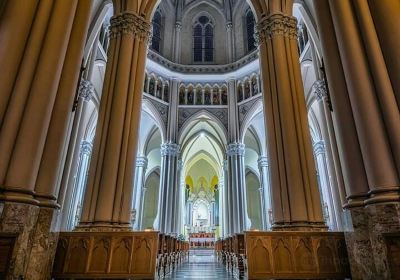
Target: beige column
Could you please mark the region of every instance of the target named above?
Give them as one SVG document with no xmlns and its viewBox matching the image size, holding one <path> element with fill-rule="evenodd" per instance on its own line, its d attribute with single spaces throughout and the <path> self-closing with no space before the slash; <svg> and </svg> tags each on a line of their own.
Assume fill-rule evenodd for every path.
<svg viewBox="0 0 400 280">
<path fill-rule="evenodd" d="M 358 18 L 361 34 L 365 45 L 366 55 L 372 67 L 370 67 L 376 90 L 376 95 L 379 102 L 382 114 L 382 118 L 387 132 L 398 174 L 400 174 L 400 131 L 397 126 L 400 122 L 400 113 L 399 108 L 400 104 L 397 104 L 394 89 L 395 81 L 391 82 L 388 71 L 388 68 L 383 56 L 381 47 L 378 38 L 370 9 L 367 2 L 360 0 L 355 0 L 354 3 L 355 10 Z M 398 55 L 395 55 L 394 59 L 397 59 Z M 397 5 L 400 10 L 400 4 L 397 4 Z"/>
<path fill-rule="evenodd" d="M 79 75 L 80 75 L 79 67 L 82 60 L 84 45 L 89 25 L 89 21 L 92 4 L 92 1 L 78 1 L 78 5 L 72 29 L 67 51 L 57 92 L 57 95 L 52 113 L 47 136 L 35 188 L 35 197 L 43 203 L 53 205 L 57 203 L 57 199 L 59 192 L 69 140 L 70 132 L 69 126 L 72 126 L 72 108 L 74 101 L 75 94 L 77 91 Z M 47 202 L 42 201 L 47 199 Z"/>
<path fill-rule="evenodd" d="M 400 1 L 392 0 L 382 0 L 378 1 L 374 0 L 368 0 L 368 2 L 381 47 L 385 59 L 386 65 L 396 97 L 398 106 L 400 106 L 400 58 L 399 54 L 400 44 L 400 29 L 398 28 L 400 25 Z"/>
<path fill-rule="evenodd" d="M 24 52 L 29 51 L 31 46 L 30 42 L 32 41 L 30 34 L 34 34 L 37 29 L 37 24 L 41 25 L 46 24 L 52 4 L 48 2 L 36 0 L 30 1 L 3 1 L 2 8 L 2 12 L 0 15 L 0 36 L 1 40 L 0 49 L 0 56 L 3 69 L 7 69 L 7 71 L 3 71 L 0 81 L 0 127 L 2 128 L 4 116 L 9 107 L 8 103 L 13 91 L 13 87 L 24 57 Z M 37 23 L 36 13 L 41 16 L 43 23 Z M 36 44 L 37 48 L 40 49 L 40 44 Z M 41 42 L 40 36 L 36 42 Z M 42 29 L 40 33 L 45 33 Z"/>
<path fill-rule="evenodd" d="M 48 1 L 41 1 L 39 5 L 38 16 L 33 25 L 18 76 L 15 81 L 13 91 L 0 134 L 0 150 L 3 157 L 0 166 L 0 177 L 2 184 L 7 191 L 3 194 L 12 200 L 25 201 L 30 199 L 33 204 L 39 202 L 32 200 L 39 178 L 39 170 L 42 160 L 50 160 L 52 164 L 59 165 L 59 156 L 64 145 L 65 131 L 75 93 L 83 45 L 87 27 L 91 3 L 82 3 L 78 5 L 78 1 L 54 2 L 54 7 L 47 7 Z M 53 200 L 55 194 L 52 190 L 55 184 L 40 186 L 48 189 L 38 192 Z M 60 132 L 64 133 L 64 137 L 58 135 L 54 139 L 54 125 L 60 125 Z M 48 22 L 40 17 L 42 9 L 46 11 Z M 47 151 L 51 151 L 51 159 L 44 155 Z M 60 146 L 54 150 L 51 145 Z"/>
<path fill-rule="evenodd" d="M 5 38 L 5 49 L 0 49 L 0 60 L 7 62 L 4 66 L 4 72 L 11 75 L 5 80 L 1 79 L 0 103 L 8 98 L 6 110 L 2 112 L 2 118 L 0 134 L 0 153 L 2 157 L 0 165 L 0 200 L 4 201 L 4 208 L 0 220 L 0 232 L 18 233 L 18 239 L 12 257 L 13 265 L 10 269 L 10 278 L 39 279 L 49 279 L 58 234 L 55 229 L 57 213 L 53 208 L 57 208 L 57 178 L 64 156 L 65 141 L 69 130 L 69 121 L 79 73 L 79 68 L 87 30 L 92 1 L 51 1 L 39 0 L 37 1 L 7 1 L 0 20 L 0 36 Z M 37 7 L 30 13 L 34 3 Z M 18 40 L 21 45 L 14 45 Z M 23 42 L 16 38 L 24 38 Z"/>
<path fill-rule="evenodd" d="M 373 29 L 367 15 L 362 2 L 354 1 L 361 24 L 357 22 L 357 15 L 353 13 L 352 5 L 349 0 L 343 1 L 329 1 L 336 35 L 341 44 L 338 44 L 353 114 L 370 190 L 370 198 L 365 202 L 370 203 L 386 201 L 399 201 L 399 196 L 398 192 L 400 183 L 396 165 L 399 137 L 398 136 L 399 130 L 395 128 L 400 123 L 398 109 L 391 107 L 395 101 L 390 84 L 387 80 L 384 64 L 380 56 L 379 46 L 375 45 L 377 40 L 371 30 L 365 30 L 369 27 Z M 362 33 L 357 28 L 361 26 L 367 40 L 363 43 Z M 371 67 L 368 60 L 379 64 Z M 379 108 L 382 103 L 392 108 Z M 372 70 L 375 66 L 378 70 Z M 392 130 L 390 126 L 395 126 Z"/>
<path fill-rule="evenodd" d="M 272 204 L 274 218 L 273 229 L 278 230 L 326 230 L 323 218 L 319 191 L 317 181 L 310 137 L 308 127 L 307 115 L 299 63 L 299 56 L 297 48 L 297 40 L 296 19 L 289 15 L 290 11 L 273 11 L 269 10 L 266 16 L 258 20 L 257 31 L 259 38 L 260 61 L 261 65 L 265 119 L 268 141 L 268 152 L 270 160 Z M 270 8 L 278 8 L 273 4 Z M 286 3 L 288 7 L 293 3 Z"/>
<path fill-rule="evenodd" d="M 127 229 L 131 227 L 131 220 L 130 213 L 132 201 L 133 184 L 141 106 L 145 64 L 148 41 L 150 34 L 150 24 L 148 20 L 139 15 L 136 9 L 139 4 L 135 1 L 115 1 L 114 10 L 116 14 L 111 20 L 111 36 L 108 61 L 100 108 L 93 155 L 89 172 L 89 177 L 81 220 L 79 228 L 83 229 L 89 227 L 100 229 L 110 227 Z M 146 7 L 146 0 L 142 4 Z"/>
<path fill-rule="evenodd" d="M 334 29 L 330 11 L 328 1 L 313 1 L 316 12 L 316 21 L 321 41 L 326 73 L 328 81 L 328 86 L 333 109 L 332 114 L 340 161 L 341 164 L 348 202 L 348 206 L 352 206 L 363 205 L 363 201 L 369 191 L 368 184 L 360 148 L 351 106 L 341 60 L 338 48 L 338 43 L 334 33 Z"/>
</svg>

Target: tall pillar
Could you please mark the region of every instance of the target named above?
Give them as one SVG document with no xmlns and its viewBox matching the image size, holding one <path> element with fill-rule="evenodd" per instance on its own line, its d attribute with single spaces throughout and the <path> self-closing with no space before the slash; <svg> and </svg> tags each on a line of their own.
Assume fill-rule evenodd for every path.
<svg viewBox="0 0 400 280">
<path fill-rule="evenodd" d="M 177 219 L 180 205 L 180 192 L 179 161 L 180 147 L 177 143 L 176 145 L 178 129 L 177 125 L 178 121 L 178 109 L 179 85 L 180 81 L 176 78 L 172 78 L 171 91 L 169 105 L 168 122 L 166 142 L 161 145 L 161 154 L 162 158 L 161 167 L 161 179 L 159 199 L 158 212 L 156 220 L 159 226 L 159 230 L 164 233 L 177 233 L 179 229 L 179 219 Z"/>
<path fill-rule="evenodd" d="M 234 47 L 233 30 L 233 26 L 232 22 L 228 22 L 226 25 L 227 37 L 227 47 L 226 45 L 228 52 L 228 60 L 231 64 L 234 60 Z"/>
<path fill-rule="evenodd" d="M 177 176 L 178 170 L 178 157 L 180 153 L 180 146 L 174 143 L 163 143 L 161 146 L 161 176 L 158 211 L 156 220 L 158 221 L 158 230 L 163 233 L 173 233 L 177 232 L 176 223 L 177 213 L 179 201 L 179 184 Z"/>
<path fill-rule="evenodd" d="M 273 229 L 278 230 L 326 230 L 323 218 L 319 191 L 316 178 L 314 162 L 308 125 L 306 108 L 300 71 L 297 41 L 296 19 L 290 15 L 292 10 L 274 11 L 278 6 L 271 5 L 271 9 L 265 17 L 258 21 L 257 28 L 259 43 L 265 118 L 267 134 L 268 152 L 270 161 L 272 204 L 274 220 Z M 283 8 L 291 6 L 288 2 Z"/>
<path fill-rule="evenodd" d="M 140 226 L 140 221 L 139 217 L 144 214 L 139 212 L 142 208 L 141 206 L 144 202 L 144 198 L 145 198 L 143 194 L 144 184 L 145 175 L 148 161 L 146 157 L 144 156 L 138 156 L 136 159 L 136 165 L 135 176 L 133 201 L 132 209 L 134 217 L 133 229 L 135 230 L 139 230 L 141 225 Z"/>
<path fill-rule="evenodd" d="M 332 116 L 329 108 L 329 104 L 327 88 L 324 80 L 318 80 L 313 84 L 313 89 L 316 94 L 320 111 L 324 118 L 325 123 L 321 127 L 323 137 L 325 144 L 326 156 L 328 172 L 328 178 L 329 186 L 331 190 L 333 199 L 333 206 L 336 217 L 336 225 L 335 229 L 339 231 L 343 231 L 343 207 L 346 202 L 346 193 L 339 160 L 338 155 Z"/>
<path fill-rule="evenodd" d="M 232 200 L 232 192 L 229 191 L 228 169 L 228 160 L 224 160 L 223 165 L 224 183 L 223 195 L 224 199 L 224 225 L 224 237 L 228 236 L 233 233 L 232 222 L 232 217 L 233 213 L 231 212 L 232 208 L 231 206 Z"/>
<path fill-rule="evenodd" d="M 231 194 L 230 201 L 231 201 L 229 211 L 233 214 L 230 221 L 232 230 L 231 234 L 236 233 L 240 233 L 249 228 L 248 225 L 249 222 L 247 213 L 246 188 L 244 173 L 245 173 L 244 157 L 245 149 L 245 145 L 241 143 L 230 143 L 227 148 L 228 172 L 228 188 L 227 192 Z"/>
<path fill-rule="evenodd" d="M 338 230 L 337 225 L 337 218 L 341 214 L 335 206 L 335 199 L 338 198 L 334 196 L 335 194 L 331 185 L 328 169 L 326 155 L 325 141 L 321 140 L 316 142 L 313 147 L 317 170 L 320 184 L 321 200 L 324 202 L 322 206 L 323 208 L 327 207 L 324 219 L 331 228 L 336 231 Z M 322 186 L 326 186 L 326 190 L 322 189 Z"/>
<path fill-rule="evenodd" d="M 129 230 L 131 226 L 131 211 L 135 161 L 136 161 L 137 143 L 140 120 L 142 93 L 146 55 L 151 26 L 147 18 L 142 17 L 136 10 L 123 11 L 118 9 L 128 8 L 140 8 L 136 2 L 130 5 L 114 5 L 115 16 L 111 20 L 109 54 L 102 97 L 94 147 L 94 151 L 89 173 L 89 180 L 85 196 L 81 221 L 79 226 L 80 230 L 99 230 L 111 228 Z"/>
<path fill-rule="evenodd" d="M 78 224 L 80 217 L 82 207 L 83 197 L 86 185 L 87 179 L 88 169 L 92 152 L 92 143 L 87 141 L 83 141 L 80 145 L 80 151 L 79 162 L 77 162 L 78 169 L 74 177 L 74 184 L 71 189 L 72 189 L 72 193 L 68 207 L 63 210 L 68 214 L 66 223 L 65 228 L 66 231 L 71 231 Z"/>
<path fill-rule="evenodd" d="M 65 159 L 65 150 L 70 130 L 71 111 L 79 76 L 79 71 L 89 20 L 92 1 L 76 1 L 58 2 L 35 0 L 28 3 L 17 1 L 4 1 L 0 22 L 0 35 L 2 42 L 0 49 L 0 58 L 5 75 L 0 82 L 0 152 L 2 159 L 0 163 L 0 199 L 2 203 L 2 214 L 0 218 L 0 232 L 18 233 L 18 237 L 11 261 L 13 265 L 9 271 L 9 278 L 45 279 L 50 277 L 50 269 L 58 236 L 56 230 L 58 211 L 59 180 Z"/>
<path fill-rule="evenodd" d="M 268 212 L 271 207 L 271 195 L 269 177 L 269 167 L 268 158 L 265 156 L 260 156 L 258 160 L 258 165 L 260 173 L 261 181 L 261 195 L 263 203 L 262 206 L 262 213 L 264 224 L 263 223 L 264 229 L 265 230 L 269 230 L 271 226 L 269 219 L 269 215 Z"/>
<path fill-rule="evenodd" d="M 177 63 L 181 62 L 180 61 L 181 55 L 181 34 L 182 24 L 180 21 L 176 21 L 175 24 L 175 38 L 174 43 L 173 60 Z"/>
<path fill-rule="evenodd" d="M 349 157 L 351 165 L 359 165 L 359 168 L 349 168 L 344 166 L 350 162 L 341 159 L 348 200 L 346 214 L 346 224 L 345 233 L 353 279 L 391 279 L 383 233 L 400 232 L 399 213 L 399 178 L 400 174 L 399 163 L 399 152 L 400 146 L 398 125 L 400 117 L 396 94 L 396 80 L 391 77 L 396 56 L 389 62 L 385 56 L 387 46 L 395 42 L 390 39 L 382 41 L 382 18 L 375 17 L 385 9 L 385 22 L 393 20 L 393 15 L 399 12 L 399 6 L 392 1 L 383 1 L 376 4 L 371 1 L 349 1 L 314 1 L 316 15 L 326 67 L 333 108 L 337 111 L 338 127 L 343 131 L 338 138 L 338 143 L 343 136 L 354 135 L 356 145 L 339 145 L 340 157 Z M 345 115 L 351 117 L 355 120 L 349 123 L 339 119 L 344 115 L 339 111 L 346 107 L 350 108 Z M 395 38 L 399 32 L 390 28 L 385 31 Z M 358 201 L 354 202 L 354 196 L 358 196 Z"/>
<path fill-rule="evenodd" d="M 61 182 L 60 197 L 59 195 L 58 202 L 62 206 L 61 223 L 61 231 L 71 230 L 71 224 L 68 219 L 71 215 L 74 191 L 76 177 L 79 164 L 81 149 L 81 144 L 85 129 L 84 125 L 85 119 L 84 119 L 87 109 L 88 103 L 94 94 L 95 94 L 93 84 L 89 81 L 82 78 L 79 88 L 79 96 L 78 103 L 75 114 L 73 124 L 68 152 Z"/>
<path fill-rule="evenodd" d="M 400 114 L 385 66 L 373 26 L 367 3 L 356 2 L 357 9 L 353 10 L 350 1 L 329 1 L 336 35 L 339 42 L 338 46 L 342 62 L 351 105 L 370 191 L 370 197 L 368 203 L 373 203 L 381 200 L 392 201 L 398 201 L 400 185 L 399 174 L 400 168 L 400 131 L 395 128 L 400 122 Z M 369 62 L 376 62 L 373 64 L 381 67 L 369 67 Z M 373 30 L 363 30 L 369 27 Z M 358 16 L 360 23 L 356 22 Z M 385 107 L 380 109 L 381 104 Z M 364 47 L 363 42 L 368 47 Z"/>
</svg>

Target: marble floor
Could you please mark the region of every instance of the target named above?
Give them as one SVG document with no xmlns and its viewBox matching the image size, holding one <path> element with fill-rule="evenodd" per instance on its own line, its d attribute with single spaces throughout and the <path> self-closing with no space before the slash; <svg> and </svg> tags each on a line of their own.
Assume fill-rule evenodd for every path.
<svg viewBox="0 0 400 280">
<path fill-rule="evenodd" d="M 194 250 L 190 252 L 189 261 L 182 264 L 173 272 L 164 279 L 224 279 L 228 280 L 231 279 L 235 279 L 232 275 L 225 270 L 225 267 L 218 263 L 215 258 L 213 250 Z"/>
</svg>

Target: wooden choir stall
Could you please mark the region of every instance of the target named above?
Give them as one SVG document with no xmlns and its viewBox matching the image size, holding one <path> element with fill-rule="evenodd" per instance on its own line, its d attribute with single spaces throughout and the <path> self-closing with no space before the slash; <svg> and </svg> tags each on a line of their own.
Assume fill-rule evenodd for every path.
<svg viewBox="0 0 400 280">
<path fill-rule="evenodd" d="M 157 277 L 162 277 L 169 273 L 187 258 L 188 254 L 189 244 L 172 236 L 164 235 L 154 231 L 147 231 L 143 232 L 64 232 L 60 233 L 52 274 L 53 279 L 121 279 L 125 278 L 132 279 L 154 279 Z"/>
<path fill-rule="evenodd" d="M 263 232 L 254 231 L 234 235 L 217 241 L 215 247 L 218 261 L 224 265 L 228 271 L 232 272 L 236 278 L 259 279 L 339 279 L 350 278 L 350 271 L 345 241 L 343 233 L 323 232 Z"/>
</svg>

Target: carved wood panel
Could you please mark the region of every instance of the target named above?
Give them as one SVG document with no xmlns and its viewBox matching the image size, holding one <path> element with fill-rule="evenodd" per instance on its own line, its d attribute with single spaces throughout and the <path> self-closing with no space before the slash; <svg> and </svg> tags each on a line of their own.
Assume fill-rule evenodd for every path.
<svg viewBox="0 0 400 280">
<path fill-rule="evenodd" d="M 343 279 L 350 276 L 349 264 L 346 250 L 343 250 L 344 242 L 344 237 L 343 233 L 314 232 L 245 232 L 245 238 L 247 259 L 248 279 L 307 279 L 330 278 L 339 278 Z"/>
<path fill-rule="evenodd" d="M 53 270 L 53 279 L 76 278 L 127 278 L 154 279 L 158 244 L 158 232 L 70 232 L 60 234 Z"/>
</svg>

